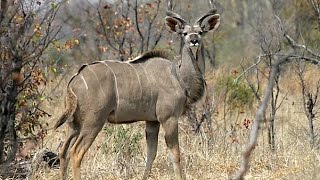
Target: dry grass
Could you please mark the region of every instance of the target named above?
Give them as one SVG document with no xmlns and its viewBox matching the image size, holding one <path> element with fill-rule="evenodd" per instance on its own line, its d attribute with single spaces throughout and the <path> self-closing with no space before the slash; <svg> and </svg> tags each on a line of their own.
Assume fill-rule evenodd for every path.
<svg viewBox="0 0 320 180">
<path fill-rule="evenodd" d="M 320 179 L 320 162 L 319 140 L 316 147 L 312 149 L 308 143 L 307 122 L 301 106 L 301 101 L 298 97 L 299 90 L 295 79 L 290 76 L 285 76 L 287 80 L 283 82 L 284 89 L 288 89 L 291 91 L 284 101 L 277 115 L 276 122 L 276 151 L 272 152 L 269 148 L 267 136 L 267 129 L 263 126 L 261 129 L 261 133 L 258 144 L 250 163 L 251 167 L 245 178 L 250 179 Z M 184 117 L 180 121 L 180 144 L 182 155 L 182 160 L 183 168 L 187 179 L 229 179 L 238 168 L 240 156 L 247 140 L 249 131 L 243 124 L 244 119 L 253 119 L 254 112 L 251 108 L 239 113 L 235 110 L 226 115 L 222 111 L 218 106 L 213 117 L 212 125 L 207 124 L 203 124 L 200 134 L 194 134 L 190 127 L 189 123 Z M 82 177 L 85 179 L 141 179 L 143 173 L 146 153 L 146 144 L 144 134 L 144 123 L 136 123 L 129 125 L 114 125 L 106 124 L 107 129 L 100 133 L 83 160 L 82 169 Z M 153 166 L 151 177 L 150 179 L 160 180 L 165 179 L 174 179 L 172 165 L 167 152 L 163 137 L 163 132 L 161 129 L 160 134 L 158 154 Z M 44 142 L 44 146 L 55 151 L 66 135 L 67 127 L 64 126 L 56 132 L 49 132 Z M 42 169 L 41 171 L 36 172 L 36 179 L 59 179 L 59 170 Z M 122 139 L 116 135 L 124 130 L 128 131 Z M 315 122 L 316 132 L 319 132 L 319 122 Z M 62 109 L 57 108 L 55 114 L 60 114 Z M 127 140 L 137 138 L 138 140 L 134 142 Z M 127 148 L 129 143 L 134 148 Z"/>
<path fill-rule="evenodd" d="M 310 149 L 307 139 L 303 119 L 299 114 L 288 112 L 287 117 L 277 124 L 277 149 L 275 153 L 268 150 L 266 129 L 263 129 L 262 135 L 251 162 L 251 169 L 247 176 L 248 179 L 316 179 L 320 178 L 319 172 L 320 168 L 319 160 L 320 156 L 318 149 Z M 228 179 L 239 166 L 239 156 L 244 146 L 246 139 L 247 129 L 237 129 L 237 134 L 244 134 L 238 138 L 237 142 L 230 140 L 231 130 L 224 132 L 218 128 L 209 133 L 203 133 L 200 135 L 194 135 L 186 128 L 187 124 L 185 120 L 180 123 L 180 137 L 183 165 L 183 169 L 186 173 L 187 179 Z M 139 143 L 140 149 L 136 152 L 134 157 L 126 159 L 125 155 L 111 151 L 114 145 L 114 141 L 107 137 L 105 133 L 101 132 L 85 157 L 82 167 L 82 176 L 86 179 L 140 179 L 144 170 L 145 148 L 145 142 L 144 137 Z M 167 152 L 163 138 L 160 138 L 159 151 L 153 167 L 151 179 L 173 179 L 173 174 L 171 162 L 167 155 Z M 57 132 L 51 132 L 46 139 L 46 147 L 55 150 L 65 136 L 66 128 L 62 128 Z M 47 170 L 37 173 L 37 179 L 59 179 L 59 170 Z M 132 133 L 140 133 L 144 131 L 143 123 L 130 125 L 123 125 L 127 128 L 132 128 Z M 115 133 L 119 127 L 114 126 Z M 163 132 L 161 131 L 159 136 L 163 137 Z M 110 148 L 108 151 L 104 148 Z"/>
</svg>

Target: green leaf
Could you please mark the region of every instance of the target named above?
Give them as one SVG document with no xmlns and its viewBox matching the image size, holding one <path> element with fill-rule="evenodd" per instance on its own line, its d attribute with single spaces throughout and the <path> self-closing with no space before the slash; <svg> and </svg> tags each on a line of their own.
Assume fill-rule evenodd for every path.
<svg viewBox="0 0 320 180">
<path fill-rule="evenodd" d="M 51 6 L 54 10 L 57 6 L 58 5 L 54 2 L 53 3 L 52 1 Z"/>
<path fill-rule="evenodd" d="M 52 72 L 57 73 L 57 68 L 53 67 L 51 68 Z"/>
</svg>

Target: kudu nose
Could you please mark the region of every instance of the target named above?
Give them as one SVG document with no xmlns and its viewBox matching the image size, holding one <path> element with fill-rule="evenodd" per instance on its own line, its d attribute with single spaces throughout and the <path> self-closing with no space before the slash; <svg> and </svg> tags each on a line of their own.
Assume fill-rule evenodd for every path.
<svg viewBox="0 0 320 180">
<path fill-rule="evenodd" d="M 192 38 L 191 43 L 195 45 L 198 44 L 198 40 L 197 39 L 193 39 Z"/>
</svg>

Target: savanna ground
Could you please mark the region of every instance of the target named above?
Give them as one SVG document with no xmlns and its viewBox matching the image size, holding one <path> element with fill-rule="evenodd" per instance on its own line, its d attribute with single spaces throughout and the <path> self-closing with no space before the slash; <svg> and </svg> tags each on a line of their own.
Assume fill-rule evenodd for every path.
<svg viewBox="0 0 320 180">
<path fill-rule="evenodd" d="M 257 104 L 250 107 L 231 107 L 217 94 L 214 99 L 212 122 L 205 122 L 201 125 L 200 132 L 196 133 L 192 130 L 190 122 L 185 116 L 179 120 L 179 134 L 182 157 L 182 166 L 188 180 L 189 179 L 229 179 L 239 167 L 241 154 L 246 144 Z M 266 123 L 263 123 L 257 146 L 252 157 L 249 171 L 245 179 L 320 179 L 320 162 L 319 140 L 313 148 L 309 145 L 307 120 L 302 108 L 299 83 L 296 78 L 286 72 L 281 80 L 284 91 L 280 95 L 283 99 L 276 119 L 276 151 L 270 151 Z M 104 128 L 100 133 L 84 158 L 81 171 L 83 179 L 141 179 L 145 165 L 146 151 L 146 145 L 144 133 L 144 122 L 127 125 L 118 125 L 106 124 Z M 172 165 L 163 137 L 163 130 L 160 131 L 158 155 L 154 163 L 150 179 L 174 179 Z M 68 129 L 66 124 L 55 132 L 50 131 L 43 142 L 43 146 L 54 151 L 58 149 L 65 137 Z M 59 179 L 59 169 L 42 168 L 35 173 L 35 179 Z M 217 83 L 216 79 L 221 78 L 227 70 L 222 68 L 216 70 L 209 83 Z M 307 77 L 311 79 L 320 75 L 318 69 L 309 70 Z M 60 106 L 54 109 L 55 114 L 60 114 L 64 109 L 61 102 L 57 102 Z M 315 121 L 316 132 L 318 132 L 319 122 Z M 53 119 L 48 120 L 48 124 L 53 124 Z"/>
</svg>

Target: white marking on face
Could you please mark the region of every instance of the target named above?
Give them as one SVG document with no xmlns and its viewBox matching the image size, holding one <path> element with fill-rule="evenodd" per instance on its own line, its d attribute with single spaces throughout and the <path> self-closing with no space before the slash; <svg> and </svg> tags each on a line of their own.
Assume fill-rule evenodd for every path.
<svg viewBox="0 0 320 180">
<path fill-rule="evenodd" d="M 188 35 L 197 35 L 195 36 L 199 37 L 199 34 L 197 33 L 191 33 Z"/>
<path fill-rule="evenodd" d="M 199 45 L 198 41 L 197 43 L 193 44 L 195 43 L 190 43 L 190 47 L 192 47 L 197 48 Z"/>
</svg>

